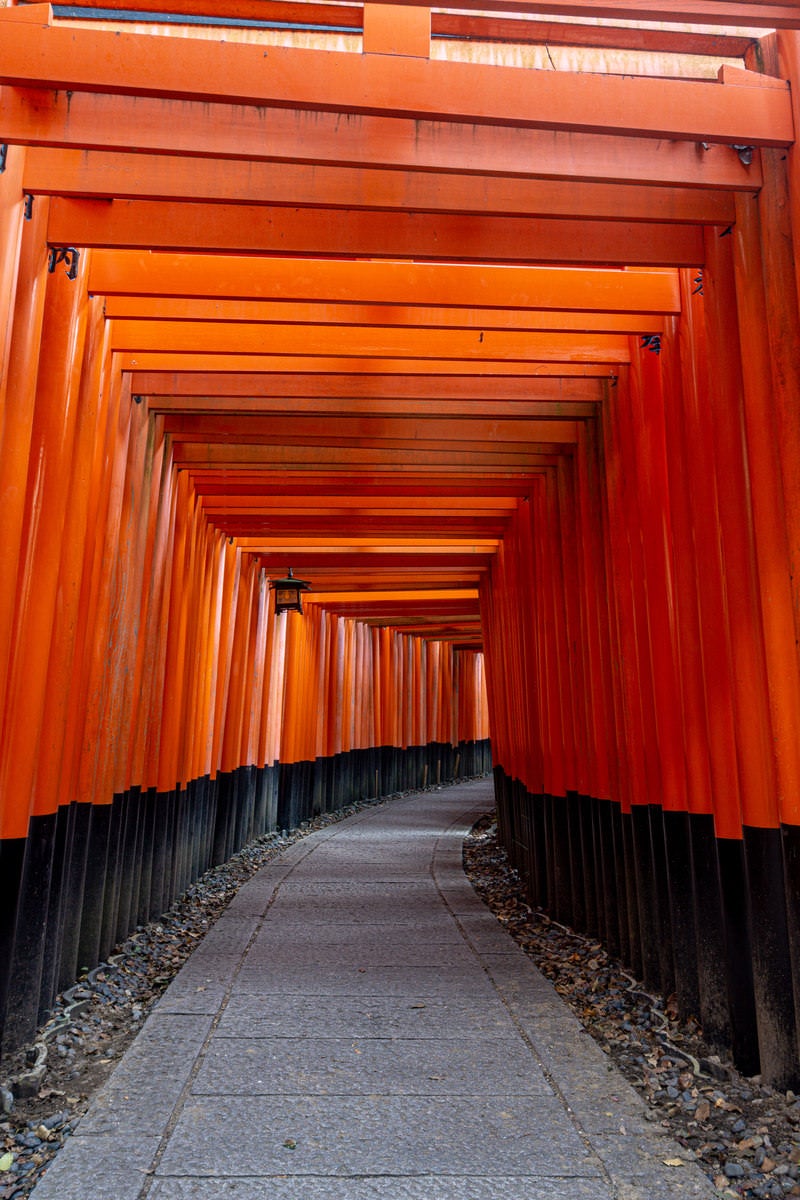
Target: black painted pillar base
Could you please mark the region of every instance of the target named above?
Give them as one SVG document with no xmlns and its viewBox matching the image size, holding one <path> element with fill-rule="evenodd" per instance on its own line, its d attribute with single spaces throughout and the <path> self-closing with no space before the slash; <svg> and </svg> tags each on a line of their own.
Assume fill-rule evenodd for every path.
<svg viewBox="0 0 800 1200">
<path fill-rule="evenodd" d="M 796 826 L 784 825 L 781 830 L 781 838 L 789 950 L 792 975 L 796 1022 L 800 1028 L 800 827 Z"/>
<path fill-rule="evenodd" d="M 656 893 L 657 945 L 659 965 L 660 991 L 666 997 L 671 996 L 675 989 L 675 974 L 669 886 L 667 870 L 665 839 L 662 807 L 652 804 L 648 806 L 650 830 L 651 855 Z"/>
<path fill-rule="evenodd" d="M 639 916 L 641 905 L 638 888 L 638 873 L 636 867 L 636 856 L 634 832 L 634 820 L 632 812 L 620 813 L 620 825 L 623 847 L 625 870 L 624 880 L 628 923 L 628 932 L 629 954 L 627 960 L 636 978 L 642 978 L 644 971 L 642 951 L 642 933 Z"/>
<path fill-rule="evenodd" d="M 17 913 L 20 895 L 26 842 L 24 837 L 0 841 L 0 1046 L 4 1040 L 5 1022 L 9 1001 L 14 1004 L 11 964 Z"/>
<path fill-rule="evenodd" d="M 31 817 L 23 858 L 10 964 L 10 985 L 3 1033 L 2 1054 L 23 1044 L 31 1038 L 38 1026 L 43 960 L 46 939 L 46 918 L 48 911 L 57 825 L 57 814 Z"/>
<path fill-rule="evenodd" d="M 752 960 L 752 942 L 747 895 L 747 880 L 745 872 L 743 843 L 739 840 L 718 838 L 717 845 L 726 952 L 725 957 L 731 1032 L 731 1049 L 735 1064 L 744 1075 L 758 1074 L 760 1068 Z"/>
<path fill-rule="evenodd" d="M 726 954 L 725 925 L 722 907 L 718 855 L 713 815 L 691 814 L 689 820 L 692 884 L 697 917 L 695 929 L 700 1015 L 700 1019 L 705 1039 L 716 1049 L 728 1048 L 732 1043 L 732 1033 L 725 965 Z"/>
<path fill-rule="evenodd" d="M 621 947 L 620 928 L 621 913 L 624 913 L 625 893 L 618 885 L 617 867 L 614 836 L 614 811 L 616 807 L 609 801 L 593 801 L 596 856 L 595 876 L 597 880 L 599 931 L 609 953 L 615 957 L 619 956 Z"/>
<path fill-rule="evenodd" d="M 658 910 L 658 890 L 653 865 L 649 805 L 634 805 L 631 810 L 631 822 L 637 898 L 638 903 L 639 947 L 641 955 L 642 978 L 649 988 L 659 991 L 662 985 L 661 960 L 659 949 L 660 925 Z"/>
<path fill-rule="evenodd" d="M 549 795 L 547 809 L 549 836 L 548 856 L 552 865 L 552 888 L 551 907 L 556 920 L 565 925 L 573 925 L 572 901 L 572 874 L 569 853 L 569 832 L 567 802 L 565 797 Z"/>
<path fill-rule="evenodd" d="M 800 1057 L 798 1053 L 798 1033 L 796 1025 L 780 829 L 743 827 L 743 841 L 753 941 L 753 975 L 761 1072 L 765 1082 L 782 1089 L 800 1087 Z"/>
<path fill-rule="evenodd" d="M 675 987 L 679 1012 L 682 1017 L 700 1017 L 700 999 L 697 956 L 696 923 L 692 867 L 689 814 L 685 812 L 664 811 L 662 817 L 673 951 L 674 955 Z"/>
</svg>

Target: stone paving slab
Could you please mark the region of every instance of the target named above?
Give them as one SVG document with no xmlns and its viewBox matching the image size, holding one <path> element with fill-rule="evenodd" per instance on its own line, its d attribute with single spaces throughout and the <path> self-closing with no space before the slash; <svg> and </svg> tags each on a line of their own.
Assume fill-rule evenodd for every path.
<svg viewBox="0 0 800 1200">
<path fill-rule="evenodd" d="M 161 1136 L 188 1081 L 211 1028 L 211 1016 L 159 1013 L 153 1015 L 94 1101 L 89 1112 L 80 1122 L 80 1134 L 113 1134 L 133 1128 L 140 1134 Z M 147 1104 L 142 1104 L 143 1095 L 147 1096 Z"/>
<path fill-rule="evenodd" d="M 118 1134 L 98 1135 L 73 1134 L 30 1194 L 39 1200 L 139 1200 L 148 1181 L 148 1173 L 159 1146 L 159 1136 L 149 1136 L 130 1131 L 123 1139 Z"/>
<path fill-rule="evenodd" d="M 486 905 L 481 904 L 479 909 L 474 910 L 470 909 L 464 913 L 457 911 L 453 914 L 456 923 L 463 936 L 468 938 L 469 943 L 481 953 L 505 954 L 519 957 L 519 948 L 500 923 L 493 919 L 487 923 L 486 917 L 487 913 Z"/>
<path fill-rule="evenodd" d="M 294 843 L 250 879 L 159 1001 L 142 1032 L 32 1194 L 32 1200 L 558 1200 L 712 1200 L 717 1193 L 688 1156 L 647 1122 L 645 1106 L 583 1030 L 556 993 L 475 896 L 461 872 L 461 843 L 474 818 L 492 807 L 491 784 L 480 782 L 376 806 Z"/>
<path fill-rule="evenodd" d="M 391 966 L 424 967 L 434 963 L 445 966 L 470 965 L 474 951 L 461 939 L 434 943 L 424 940 L 393 939 L 383 938 L 367 941 L 362 938 L 341 942 L 320 944 L 319 939 L 290 942 L 279 938 L 275 930 L 268 939 L 261 937 L 253 943 L 248 954 L 247 967 L 264 969 L 294 966 L 321 966 L 325 965 L 387 967 Z"/>
<path fill-rule="evenodd" d="M 228 1175 L 269 1175 L 460 1174 L 530 1174 L 533 1167 L 544 1175 L 601 1175 L 598 1160 L 589 1153 L 557 1097 L 552 1094 L 529 1097 L 460 1096 L 456 1097 L 333 1096 L 273 1097 L 234 1096 L 192 1097 L 185 1104 L 156 1174 L 224 1177 Z M 231 1153 L 232 1129 L 239 1132 Z"/>
<path fill-rule="evenodd" d="M 247 1038 L 214 1040 L 192 1085 L 192 1094 L 238 1094 L 244 1080 L 250 1095 L 375 1095 L 461 1095 L 474 1090 L 477 1079 L 481 1082 L 482 1094 L 509 1095 L 551 1094 L 551 1089 L 527 1054 L 520 1054 L 518 1041 L 396 1038 L 258 1039 Z"/>
<path fill-rule="evenodd" d="M 342 966 L 289 964 L 271 969 L 263 963 L 251 965 L 246 961 L 237 978 L 237 991 L 265 995 L 315 995 L 321 997 L 336 995 L 360 996 L 384 995 L 415 996 L 449 995 L 454 991 L 489 1000 L 495 999 L 491 983 L 485 975 L 472 971 L 468 973 L 462 967 L 440 966 Z"/>
<path fill-rule="evenodd" d="M 412 1000 L 406 997 L 368 997 L 338 996 L 326 997 L 323 1005 L 316 999 L 300 996 L 271 996 L 268 1011 L 260 997 L 237 995 L 231 998 L 220 1018 L 216 1031 L 216 1037 L 273 1037 L 279 1029 L 288 1037 L 347 1037 L 448 1038 L 456 1040 L 492 1037 L 505 1038 L 516 1035 L 516 1027 L 502 1004 L 484 1008 L 459 997 L 424 996 Z"/>
<path fill-rule="evenodd" d="M 340 900 L 336 903 L 321 904 L 312 898 L 304 899 L 300 892 L 295 903 L 280 899 L 269 909 L 270 920 L 277 920 L 288 914 L 294 919 L 318 926 L 329 926 L 341 922 L 369 925 L 407 926 L 419 930 L 420 936 L 450 931 L 452 916 L 442 908 L 438 895 L 432 889 L 428 903 L 417 902 L 400 905 L 393 902 L 375 900 L 369 901 L 355 897 Z M 438 904 L 438 909 L 431 907 Z"/>
<path fill-rule="evenodd" d="M 373 925 L 363 922 L 353 923 L 343 922 L 326 925 L 323 936 L 313 923 L 282 920 L 278 921 L 266 920 L 254 940 L 249 954 L 254 955 L 260 952 L 260 947 L 277 946 L 289 953 L 295 948 L 300 949 L 307 946 L 332 948 L 362 945 L 369 947 L 376 944 L 400 948 L 411 945 L 431 948 L 434 954 L 443 946 L 469 949 L 463 934 L 454 920 L 439 926 L 433 931 L 426 931 L 421 937 L 415 929 L 404 924 L 392 924 L 380 923 Z M 496 944 L 502 946 L 508 938 L 500 931 L 503 940 Z"/>
<path fill-rule="evenodd" d="M 310 879 L 307 871 L 298 871 L 282 885 L 280 892 L 280 903 L 291 907 L 294 911 L 303 912 L 307 906 L 337 904 L 341 898 L 348 900 L 355 898 L 364 903 L 373 903 L 392 908 L 403 910 L 406 906 L 416 904 L 426 911 L 434 899 L 437 888 L 431 879 L 419 879 L 419 874 L 425 867 L 425 863 L 420 863 L 416 879 L 398 882 L 367 880 L 362 879 L 322 880 L 317 879 L 316 860 L 310 865 L 314 875 Z"/>
<path fill-rule="evenodd" d="M 169 986 L 154 1008 L 154 1012 L 161 1014 L 166 1013 L 177 1014 L 216 1015 L 227 998 L 227 984 L 211 980 L 205 981 L 200 980 L 190 981 L 178 978 Z"/>
<path fill-rule="evenodd" d="M 329 1177 L 318 1178 L 307 1176 L 297 1179 L 276 1178 L 205 1180 L 159 1179 L 149 1195 L 152 1200 L 609 1200 L 606 1181 L 576 1177 L 547 1178 L 542 1176 L 484 1177 L 382 1175 L 378 1177 L 337 1179 Z M 627 1200 L 646 1200 L 646 1197 L 631 1197 Z"/>
</svg>

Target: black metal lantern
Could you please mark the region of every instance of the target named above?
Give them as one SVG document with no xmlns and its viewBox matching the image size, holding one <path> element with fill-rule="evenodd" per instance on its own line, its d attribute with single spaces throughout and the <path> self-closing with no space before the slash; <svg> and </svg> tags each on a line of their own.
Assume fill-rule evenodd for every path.
<svg viewBox="0 0 800 1200">
<path fill-rule="evenodd" d="M 302 591 L 310 590 L 311 586 L 308 582 L 294 577 L 291 567 L 289 568 L 288 577 L 271 581 L 271 587 L 275 594 L 275 610 L 276 614 L 289 611 L 303 612 L 301 596 Z"/>
</svg>

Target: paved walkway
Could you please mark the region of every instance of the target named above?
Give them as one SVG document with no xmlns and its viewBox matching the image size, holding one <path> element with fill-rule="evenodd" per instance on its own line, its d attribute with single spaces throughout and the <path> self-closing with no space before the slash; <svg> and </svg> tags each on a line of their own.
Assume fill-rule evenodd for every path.
<svg viewBox="0 0 800 1200">
<path fill-rule="evenodd" d="M 685 1154 L 646 1120 L 644 1106 L 543 978 L 476 897 L 461 870 L 461 842 L 474 817 L 492 806 L 491 786 L 482 781 L 391 801 L 302 839 L 248 881 L 171 985 L 90 1110 L 33 1193 L 33 1200 L 564 1200 L 707 1200 L 718 1193 Z"/>
</svg>

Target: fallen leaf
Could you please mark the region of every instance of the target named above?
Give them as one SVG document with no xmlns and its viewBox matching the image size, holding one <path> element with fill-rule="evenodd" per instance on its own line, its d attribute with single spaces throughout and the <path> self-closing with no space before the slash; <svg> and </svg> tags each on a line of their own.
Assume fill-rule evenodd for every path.
<svg viewBox="0 0 800 1200">
<path fill-rule="evenodd" d="M 0 1172 L 4 1173 L 9 1171 L 13 1165 L 14 1161 L 14 1155 L 10 1152 L 6 1152 L 0 1159 Z"/>
<path fill-rule="evenodd" d="M 685 1166 L 685 1162 L 682 1159 L 675 1157 L 662 1160 L 665 1165 L 673 1167 L 681 1167 Z"/>
</svg>

